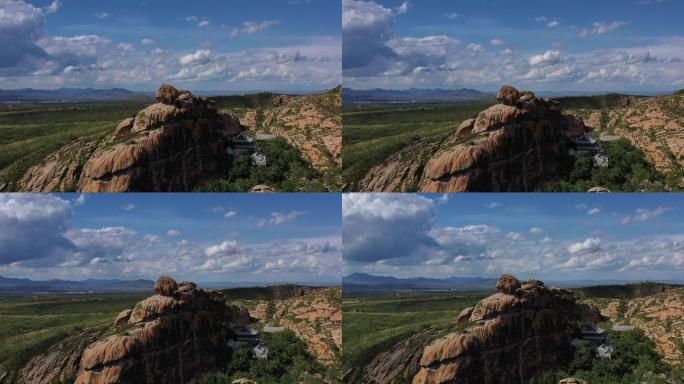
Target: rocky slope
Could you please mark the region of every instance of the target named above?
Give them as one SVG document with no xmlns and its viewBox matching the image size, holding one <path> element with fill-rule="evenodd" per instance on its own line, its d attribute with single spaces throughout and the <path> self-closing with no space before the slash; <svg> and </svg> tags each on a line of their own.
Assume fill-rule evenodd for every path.
<svg viewBox="0 0 684 384">
<path fill-rule="evenodd" d="M 104 335 L 104 330 L 88 330 L 70 336 L 56 344 L 48 348 L 44 354 L 33 357 L 20 372 L 21 380 L 27 384 L 37 384 L 67 381 L 74 378 L 78 372 L 83 352 L 87 346 L 95 342 Z"/>
<path fill-rule="evenodd" d="M 656 351 L 669 363 L 675 365 L 684 364 L 684 288 L 677 288 L 648 296 L 625 300 L 590 300 L 601 308 L 601 313 L 617 324 L 634 326 L 640 329 L 651 339 L 656 343 Z"/>
<path fill-rule="evenodd" d="M 542 281 L 530 280 L 522 283 L 512 276 L 504 274 L 496 283 L 497 293 L 464 310 L 455 322 L 463 329 L 438 340 L 424 349 L 420 362 L 420 369 L 413 379 L 413 384 L 449 383 L 523 383 L 550 370 L 561 366 L 571 359 L 573 350 L 569 340 L 578 332 L 580 324 L 593 324 L 601 320 L 601 316 L 596 308 L 576 303 L 576 297 L 569 291 L 545 287 Z"/>
<path fill-rule="evenodd" d="M 324 289 L 315 289 L 301 290 L 299 294 L 287 299 L 275 301 L 275 310 L 271 319 L 268 318 L 268 304 L 262 303 L 256 306 L 251 312 L 252 316 L 266 323 L 276 324 L 292 331 L 307 344 L 309 352 L 320 362 L 326 365 L 338 363 L 342 346 L 341 323 L 342 319 L 341 302 L 341 288 L 326 288 Z"/>
<path fill-rule="evenodd" d="M 126 119 L 119 124 L 114 132 L 98 143 L 75 143 L 67 145 L 48 157 L 40 164 L 29 169 L 19 183 L 21 190 L 39 192 L 74 189 L 85 192 L 162 191 L 190 191 L 216 177 L 228 166 L 229 160 L 226 150 L 231 138 L 241 132 L 239 120 L 231 115 L 219 114 L 214 103 L 210 100 L 193 96 L 190 92 L 179 90 L 164 84 L 158 91 L 155 97 L 156 102 L 138 113 L 135 117 Z"/>
<path fill-rule="evenodd" d="M 136 304 L 134 308 L 125 310 L 118 315 L 111 329 L 104 332 L 73 336 L 48 349 L 47 353 L 33 358 L 22 371 L 28 383 L 46 383 L 58 378 L 76 377 L 75 384 L 123 383 L 143 383 L 158 382 L 183 384 L 222 367 L 229 355 L 228 340 L 231 336 L 233 327 L 247 324 L 252 320 L 244 307 L 226 306 L 221 292 L 199 289 L 191 282 L 176 283 L 172 278 L 162 277 L 155 284 L 154 295 Z"/>
<path fill-rule="evenodd" d="M 341 166 L 341 150 L 342 146 L 341 125 L 341 86 L 326 93 L 307 96 L 281 96 L 275 97 L 270 106 L 247 112 L 240 122 L 258 132 L 276 135 L 284 138 L 293 146 L 299 149 L 315 169 L 322 171 L 332 171 L 338 173 Z"/>
<path fill-rule="evenodd" d="M 644 151 L 649 159 L 653 162 L 659 170 L 667 172 L 684 167 L 684 90 L 671 95 L 647 98 L 639 98 L 629 103 L 624 103 L 603 112 L 597 110 L 589 115 L 588 124 L 602 132 L 626 138 L 634 145 Z"/>
<path fill-rule="evenodd" d="M 429 192 L 495 191 L 532 191 L 546 182 L 556 179 L 567 171 L 571 162 L 568 153 L 572 138 L 583 135 L 586 128 L 581 119 L 561 114 L 561 109 L 557 103 L 539 98 L 529 91 L 521 91 L 509 86 L 503 86 L 497 95 L 497 104 L 479 113 L 475 118 L 464 121 L 453 134 L 438 149 L 428 156 L 424 153 L 406 149 L 370 171 L 362 183 L 364 191 L 383 191 L 406 190 L 405 186 L 413 186 L 420 191 Z"/>
</svg>

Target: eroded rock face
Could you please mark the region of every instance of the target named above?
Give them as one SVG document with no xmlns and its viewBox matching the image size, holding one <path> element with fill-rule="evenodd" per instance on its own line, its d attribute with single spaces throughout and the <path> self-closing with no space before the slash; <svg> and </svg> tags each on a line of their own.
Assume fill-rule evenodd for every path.
<svg viewBox="0 0 684 384">
<path fill-rule="evenodd" d="M 438 153 L 428 161 L 422 174 L 419 189 L 426 192 L 499 191 L 532 191 L 544 183 L 555 179 L 569 170 L 571 163 L 568 150 L 571 138 L 584 135 L 586 128 L 580 118 L 562 115 L 559 104 L 535 97 L 529 90 L 520 92 L 509 86 L 504 86 L 496 96 L 499 103 L 481 112 L 473 121 L 464 122 Z"/>
<path fill-rule="evenodd" d="M 226 151 L 232 137 L 240 133 L 242 129 L 238 117 L 226 114 L 219 114 L 213 101 L 192 95 L 189 91 L 179 91 L 169 85 L 162 85 L 154 98 L 157 102 L 140 111 L 136 116 L 122 120 L 112 133 L 96 141 L 71 143 L 66 145 L 26 172 L 19 184 L 20 190 L 35 192 L 70 191 L 75 190 L 83 192 L 138 192 L 191 191 L 221 175 L 229 167 L 230 157 Z"/>
<path fill-rule="evenodd" d="M 43 354 L 34 356 L 22 369 L 20 373 L 22 383 L 31 384 L 41 384 L 65 381 L 76 376 L 82 356 L 82 353 L 87 346 L 96 341 L 101 337 L 103 331 L 95 331 L 89 330 L 74 334 L 59 342 L 49 347 Z"/>
<path fill-rule="evenodd" d="M 544 287 L 543 283 L 535 280 L 528 281 L 522 284 L 512 275 L 504 275 L 497 283 L 497 293 L 479 302 L 474 307 L 462 312 L 458 321 L 466 327 L 465 331 L 453 333 L 425 348 L 420 361 L 420 369 L 413 379 L 413 384 L 454 383 L 482 383 L 521 384 L 548 371 L 561 366 L 571 359 L 573 351 L 570 341 L 583 323 L 593 324 L 603 319 L 596 308 L 576 303 L 576 298 L 570 291 Z M 469 319 L 460 319 L 469 312 Z"/>
<path fill-rule="evenodd" d="M 228 355 L 227 339 L 232 327 L 250 323 L 249 313 L 245 308 L 226 306 L 222 292 L 198 289 L 194 283 L 184 282 L 179 285 L 169 277 L 161 277 L 155 286 L 155 294 L 139 303 L 131 310 L 123 311 L 117 318 L 114 329 L 115 333 L 102 340 L 90 344 L 82 354 L 76 384 L 133 383 L 158 383 L 183 384 L 219 368 L 226 362 Z"/>
</svg>

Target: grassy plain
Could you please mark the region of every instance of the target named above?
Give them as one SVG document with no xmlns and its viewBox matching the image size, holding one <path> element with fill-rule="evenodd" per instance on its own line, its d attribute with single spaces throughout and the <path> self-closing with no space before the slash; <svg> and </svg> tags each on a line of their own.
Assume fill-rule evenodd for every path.
<svg viewBox="0 0 684 384">
<path fill-rule="evenodd" d="M 410 145 L 420 141 L 430 143 L 441 142 L 454 132 L 460 123 L 469 118 L 475 117 L 477 113 L 495 103 L 489 100 L 443 104 L 344 104 L 343 109 L 343 180 L 354 188 L 372 167 L 381 163 L 393 154 Z"/>
<path fill-rule="evenodd" d="M 431 293 L 400 293 L 384 295 L 344 297 L 342 305 L 343 311 L 343 372 L 353 369 L 357 375 L 362 373 L 364 369 L 376 355 L 389 349 L 396 343 L 421 331 L 430 330 L 435 339 L 455 329 L 457 316 L 465 308 L 473 305 L 488 294 L 480 292 L 464 293 Z"/>
<path fill-rule="evenodd" d="M 0 378 L 6 373 L 18 370 L 33 356 L 41 352 L 54 343 L 70 335 L 85 329 L 102 328 L 110 326 L 118 313 L 124 309 L 131 307 L 146 296 L 142 294 L 56 294 L 52 295 L 10 296 L 0 297 Z"/>
<path fill-rule="evenodd" d="M 98 141 L 115 129 L 117 123 L 125 118 L 133 116 L 147 104 L 137 101 L 136 102 L 62 103 L 28 104 L 0 104 L 0 190 L 17 190 L 16 184 L 27 170 L 64 145 L 79 140 Z"/>
</svg>

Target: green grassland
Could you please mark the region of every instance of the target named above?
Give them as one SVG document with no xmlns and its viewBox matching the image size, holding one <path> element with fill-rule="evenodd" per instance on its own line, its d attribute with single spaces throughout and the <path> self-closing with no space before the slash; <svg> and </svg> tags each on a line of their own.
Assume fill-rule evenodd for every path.
<svg viewBox="0 0 684 384">
<path fill-rule="evenodd" d="M 453 133 L 462 121 L 475 117 L 478 113 L 494 103 L 494 101 L 484 100 L 480 101 L 444 104 L 344 104 L 343 109 L 343 180 L 354 189 L 356 185 L 372 167 L 380 164 L 393 154 L 416 142 L 437 143 L 441 142 Z"/>
<path fill-rule="evenodd" d="M 30 167 L 39 163 L 48 155 L 66 144 L 79 140 L 98 141 L 115 129 L 117 123 L 125 118 L 134 116 L 136 112 L 145 107 L 145 103 L 138 101 L 134 102 L 78 103 L 16 104 L 0 105 L 0 190 L 16 190 L 17 182 Z"/>
<path fill-rule="evenodd" d="M 478 292 L 468 293 L 436 293 L 404 293 L 376 296 L 359 296 L 343 299 L 343 373 L 353 368 L 356 376 L 349 382 L 354 382 L 376 355 L 389 349 L 396 343 L 420 332 L 429 330 L 432 338 L 429 342 L 456 329 L 455 320 L 462 309 L 473 305 L 488 294 Z"/>
<path fill-rule="evenodd" d="M 57 294 L 51 295 L 16 296 L 0 297 L 0 378 L 7 372 L 13 372 L 20 369 L 33 356 L 44 351 L 51 345 L 79 331 L 90 329 L 103 329 L 110 326 L 118 313 L 124 309 L 129 308 L 142 299 L 145 295 L 127 294 L 78 294 L 68 295 Z"/>
</svg>

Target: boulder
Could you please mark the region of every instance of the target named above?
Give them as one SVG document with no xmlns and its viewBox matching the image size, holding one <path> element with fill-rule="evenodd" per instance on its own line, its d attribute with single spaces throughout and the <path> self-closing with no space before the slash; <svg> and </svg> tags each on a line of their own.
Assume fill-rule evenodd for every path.
<svg viewBox="0 0 684 384">
<path fill-rule="evenodd" d="M 513 276 L 509 274 L 504 274 L 496 281 L 496 287 L 497 291 L 503 293 L 508 294 L 512 294 L 516 292 L 516 290 L 520 288 L 521 284 L 519 280 Z"/>
<path fill-rule="evenodd" d="M 515 88 L 509 85 L 503 85 L 496 95 L 496 100 L 500 103 L 506 105 L 513 106 L 517 103 L 520 96 L 520 92 Z"/>
<path fill-rule="evenodd" d="M 585 380 L 573 378 L 566 378 L 559 381 L 558 384 L 587 384 Z"/>
<path fill-rule="evenodd" d="M 468 307 L 461 311 L 458 317 L 456 322 L 458 326 L 461 326 L 468 323 L 473 312 L 474 308 L 472 307 Z"/>
<path fill-rule="evenodd" d="M 520 98 L 519 96 L 518 102 L 523 103 L 529 103 L 534 101 L 535 99 L 535 95 L 534 93 L 530 91 L 525 90 L 520 92 Z"/>
<path fill-rule="evenodd" d="M 255 193 L 273 193 L 275 192 L 273 188 L 267 185 L 255 185 L 250 191 L 250 192 Z"/>
<path fill-rule="evenodd" d="M 251 380 L 245 378 L 242 378 L 235 380 L 231 383 L 234 384 L 257 384 L 257 383 Z"/>
<path fill-rule="evenodd" d="M 472 131 L 476 120 L 471 118 L 464 121 L 460 124 L 456 131 L 456 136 L 460 139 L 471 134 Z"/>
<path fill-rule="evenodd" d="M 117 138 L 121 138 L 121 137 L 125 136 L 131 132 L 135 119 L 133 118 L 127 118 L 120 122 L 117 126 L 115 130 L 114 136 Z"/>
<path fill-rule="evenodd" d="M 155 100 L 159 103 L 170 105 L 174 103 L 177 99 L 179 95 L 179 91 L 173 86 L 166 84 L 162 84 L 158 90 L 155 94 Z"/>
<path fill-rule="evenodd" d="M 588 190 L 587 192 L 592 193 L 607 193 L 611 192 L 610 190 L 604 187 L 596 186 L 598 187 L 593 187 Z"/>
<path fill-rule="evenodd" d="M 161 276 L 156 282 L 154 286 L 154 292 L 156 295 L 169 296 L 174 296 L 178 290 L 178 285 L 175 280 L 167 276 Z"/>
<path fill-rule="evenodd" d="M 129 319 L 131 315 L 132 311 L 131 309 L 125 309 L 127 310 L 123 310 L 119 315 L 118 314 L 114 322 L 114 326 L 116 327 L 120 327 L 128 323 Z"/>
<path fill-rule="evenodd" d="M 178 292 L 181 293 L 192 292 L 196 290 L 197 289 L 197 285 L 195 283 L 187 281 L 182 281 L 178 286 Z"/>
</svg>

